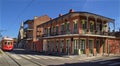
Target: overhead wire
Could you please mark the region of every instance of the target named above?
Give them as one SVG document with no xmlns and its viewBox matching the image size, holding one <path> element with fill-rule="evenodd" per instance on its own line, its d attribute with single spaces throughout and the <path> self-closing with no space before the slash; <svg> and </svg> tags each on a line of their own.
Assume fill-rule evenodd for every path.
<svg viewBox="0 0 120 66">
<path fill-rule="evenodd" d="M 31 0 L 25 8 L 19 13 L 18 18 L 19 20 L 20 17 L 25 11 L 33 2 L 35 0 Z"/>
</svg>

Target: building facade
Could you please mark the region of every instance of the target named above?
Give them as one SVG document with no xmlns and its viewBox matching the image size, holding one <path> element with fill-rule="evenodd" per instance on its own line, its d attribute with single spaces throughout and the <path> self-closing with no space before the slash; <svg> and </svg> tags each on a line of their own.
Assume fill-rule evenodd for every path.
<svg viewBox="0 0 120 66">
<path fill-rule="evenodd" d="M 34 19 L 32 20 L 26 20 L 23 24 L 22 28 L 22 32 L 21 33 L 21 29 L 20 29 L 18 37 L 19 41 L 18 39 L 18 45 L 22 44 L 22 46 L 21 47 L 29 50 L 36 51 L 42 51 L 42 43 L 41 42 L 43 41 L 38 41 L 36 37 L 36 26 L 41 24 L 50 20 L 50 18 L 46 15 L 45 15 L 38 17 L 34 17 Z M 22 39 L 21 37 L 22 34 Z"/>
<path fill-rule="evenodd" d="M 113 54 L 120 53 L 120 38 L 118 38 L 109 34 L 109 23 L 113 23 L 114 29 L 115 29 L 114 19 L 113 19 L 99 15 L 87 12 L 75 12 L 72 10 L 70 10 L 70 12 L 64 15 L 60 14 L 59 13 L 59 17 L 56 18 L 48 21 L 42 24 L 41 24 L 36 27 L 36 35 L 38 40 L 44 42 L 41 42 L 43 46 L 43 51 L 44 51 L 48 53 L 67 54 L 76 55 L 81 55 L 94 56 L 98 55 Z"/>
<path fill-rule="evenodd" d="M 22 22 L 20 26 L 20 27 L 18 35 L 17 46 L 21 48 L 23 45 L 24 32 L 24 22 Z"/>
</svg>

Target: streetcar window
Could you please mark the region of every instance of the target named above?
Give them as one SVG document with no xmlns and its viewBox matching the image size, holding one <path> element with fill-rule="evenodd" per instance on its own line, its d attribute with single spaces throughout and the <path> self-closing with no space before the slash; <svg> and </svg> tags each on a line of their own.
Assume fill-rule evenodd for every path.
<svg viewBox="0 0 120 66">
<path fill-rule="evenodd" d="M 12 41 L 11 44 L 12 46 Z"/>
<path fill-rule="evenodd" d="M 4 42 L 5 46 L 7 43 L 8 42 Z"/>
<path fill-rule="evenodd" d="M 10 45 L 10 42 L 8 42 L 8 45 Z"/>
</svg>

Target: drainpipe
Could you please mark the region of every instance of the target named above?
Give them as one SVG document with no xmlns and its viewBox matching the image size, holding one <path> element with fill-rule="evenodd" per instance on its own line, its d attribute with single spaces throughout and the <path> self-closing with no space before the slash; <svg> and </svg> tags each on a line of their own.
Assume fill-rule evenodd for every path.
<svg viewBox="0 0 120 66">
<path fill-rule="evenodd" d="M 107 39 L 108 49 L 108 57 L 110 54 L 110 46 L 108 42 L 109 42 Z"/>
</svg>

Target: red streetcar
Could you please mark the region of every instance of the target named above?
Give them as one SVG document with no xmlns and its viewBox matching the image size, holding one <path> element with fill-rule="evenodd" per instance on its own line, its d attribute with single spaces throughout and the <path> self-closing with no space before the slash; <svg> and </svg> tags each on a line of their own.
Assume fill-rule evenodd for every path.
<svg viewBox="0 0 120 66">
<path fill-rule="evenodd" d="M 2 47 L 1 45 L 2 50 L 6 50 L 10 51 L 13 50 L 14 46 L 14 40 L 12 38 L 4 37 L 2 40 Z"/>
</svg>

